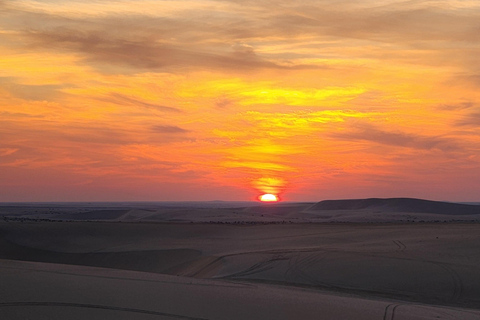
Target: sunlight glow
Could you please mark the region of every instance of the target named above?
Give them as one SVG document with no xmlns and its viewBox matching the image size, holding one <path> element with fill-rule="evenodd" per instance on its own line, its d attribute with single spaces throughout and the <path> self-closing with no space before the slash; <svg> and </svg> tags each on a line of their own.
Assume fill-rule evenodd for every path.
<svg viewBox="0 0 480 320">
<path fill-rule="evenodd" d="M 260 201 L 265 202 L 276 202 L 278 201 L 278 197 L 276 195 L 270 194 L 263 194 L 263 195 L 259 197 Z"/>
</svg>

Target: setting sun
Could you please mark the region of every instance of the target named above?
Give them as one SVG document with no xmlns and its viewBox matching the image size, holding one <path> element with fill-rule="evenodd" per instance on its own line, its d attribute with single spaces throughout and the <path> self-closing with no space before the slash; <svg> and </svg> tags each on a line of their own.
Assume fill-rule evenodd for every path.
<svg viewBox="0 0 480 320">
<path fill-rule="evenodd" d="M 263 195 L 259 197 L 260 201 L 265 202 L 276 202 L 278 201 L 278 197 L 276 195 L 270 194 L 263 194 Z"/>
</svg>

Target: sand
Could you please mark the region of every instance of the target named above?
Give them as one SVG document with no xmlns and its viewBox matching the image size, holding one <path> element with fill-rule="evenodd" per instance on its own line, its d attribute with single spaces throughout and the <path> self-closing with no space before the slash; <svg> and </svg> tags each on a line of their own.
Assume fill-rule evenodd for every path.
<svg viewBox="0 0 480 320">
<path fill-rule="evenodd" d="M 80 212 L 88 212 L 88 220 L 92 219 L 92 211 L 107 211 L 111 221 L 41 221 L 36 216 L 41 210 L 3 208 L 4 216 L 8 210 L 9 218 L 0 223 L 0 319 L 302 319 L 480 319 L 480 223 L 283 223 L 284 218 L 295 219 L 295 210 L 306 211 L 312 204 L 284 204 L 279 210 L 273 207 L 213 208 L 208 216 L 208 208 L 145 209 L 141 208 L 81 208 Z M 146 217 L 148 211 L 158 216 L 161 209 L 169 218 L 162 222 L 119 220 L 129 214 Z M 207 223 L 198 218 L 218 217 L 234 211 L 243 213 L 245 220 L 217 220 Z M 65 214 L 76 215 L 80 211 L 72 208 Z M 182 223 L 175 221 L 173 210 L 177 211 Z M 24 219 L 13 219 L 14 210 Z M 252 211 L 256 222 L 251 224 Z M 277 215 L 277 220 L 271 219 L 271 215 Z"/>
<path fill-rule="evenodd" d="M 327 200 L 316 203 L 291 203 L 285 202 L 269 204 L 262 204 L 254 202 L 164 202 L 124 203 L 43 203 L 21 204 L 14 203 L 0 205 L 0 219 L 32 221 L 110 221 L 135 222 L 226 223 L 230 224 L 281 223 L 375 223 L 438 222 L 446 223 L 453 222 L 480 222 L 480 205 L 472 205 L 404 198 L 382 199 L 373 198 L 371 199 L 343 200 Z"/>
</svg>

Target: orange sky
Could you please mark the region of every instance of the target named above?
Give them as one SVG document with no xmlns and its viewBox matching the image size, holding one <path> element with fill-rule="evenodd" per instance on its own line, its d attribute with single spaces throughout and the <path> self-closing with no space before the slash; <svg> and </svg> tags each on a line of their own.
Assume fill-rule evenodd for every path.
<svg viewBox="0 0 480 320">
<path fill-rule="evenodd" d="M 202 1 L 113 0 L 95 1 L 64 0 L 0 0 L 0 201 L 252 200 L 262 193 L 279 194 L 282 200 L 295 201 L 373 197 L 417 197 L 435 200 L 480 201 L 480 5 L 477 0 L 439 1 L 278 1 Z"/>
</svg>

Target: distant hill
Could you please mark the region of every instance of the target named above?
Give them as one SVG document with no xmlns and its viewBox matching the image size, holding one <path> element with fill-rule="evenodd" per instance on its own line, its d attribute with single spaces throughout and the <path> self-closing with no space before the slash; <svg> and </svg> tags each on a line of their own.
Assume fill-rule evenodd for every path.
<svg viewBox="0 0 480 320">
<path fill-rule="evenodd" d="M 480 205 L 474 205 L 435 201 L 411 198 L 388 198 L 384 199 L 380 198 L 370 198 L 366 199 L 336 200 L 326 200 L 319 202 L 308 209 L 312 211 L 329 210 L 380 210 L 386 212 L 426 213 L 452 215 L 467 215 L 480 214 Z"/>
</svg>

